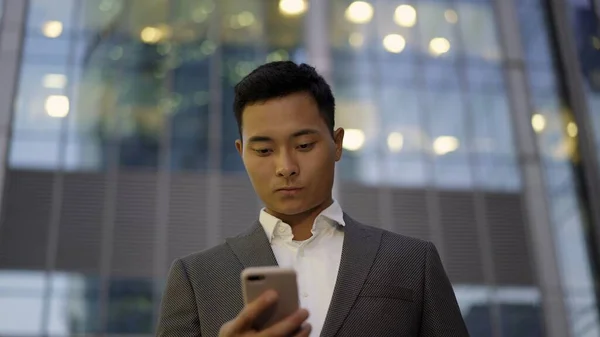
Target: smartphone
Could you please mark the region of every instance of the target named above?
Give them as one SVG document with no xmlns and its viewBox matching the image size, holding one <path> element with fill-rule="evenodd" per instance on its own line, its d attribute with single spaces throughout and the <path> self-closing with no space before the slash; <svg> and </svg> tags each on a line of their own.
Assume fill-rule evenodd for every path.
<svg viewBox="0 0 600 337">
<path fill-rule="evenodd" d="M 267 328 L 287 317 L 295 312 L 299 309 L 299 298 L 298 293 L 297 278 L 295 270 L 291 269 L 276 267 L 252 267 L 242 270 L 241 277 L 242 291 L 245 304 L 250 303 L 268 290 L 275 290 L 278 294 L 278 301 L 272 306 L 266 310 L 257 318 L 253 327 L 259 331 Z"/>
</svg>

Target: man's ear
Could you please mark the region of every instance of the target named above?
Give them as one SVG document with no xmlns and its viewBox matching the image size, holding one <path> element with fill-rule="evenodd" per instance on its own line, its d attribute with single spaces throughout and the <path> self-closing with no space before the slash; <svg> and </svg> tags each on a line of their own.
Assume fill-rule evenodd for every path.
<svg viewBox="0 0 600 337">
<path fill-rule="evenodd" d="M 335 160 L 338 161 L 341 159 L 343 151 L 343 147 L 344 129 L 341 127 L 334 131 L 333 139 L 334 137 L 335 147 L 336 147 Z"/>
<path fill-rule="evenodd" d="M 238 152 L 241 157 L 243 153 L 243 145 L 242 140 L 238 139 L 235 141 L 235 145 Z"/>
</svg>

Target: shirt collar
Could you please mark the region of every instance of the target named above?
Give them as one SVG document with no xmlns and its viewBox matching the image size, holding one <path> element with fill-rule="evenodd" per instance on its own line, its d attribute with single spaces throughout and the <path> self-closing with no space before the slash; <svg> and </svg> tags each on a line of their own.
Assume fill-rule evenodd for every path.
<svg viewBox="0 0 600 337">
<path fill-rule="evenodd" d="M 335 199 L 332 204 L 318 215 L 315 219 L 312 230 L 313 234 L 319 227 L 323 222 L 322 220 L 331 225 L 336 225 L 345 226 L 344 215 L 341 207 Z M 275 230 L 278 225 L 288 225 L 278 218 L 266 212 L 266 208 L 263 208 L 260 213 L 259 217 L 259 221 L 262 226 L 270 243 L 275 235 Z"/>
</svg>

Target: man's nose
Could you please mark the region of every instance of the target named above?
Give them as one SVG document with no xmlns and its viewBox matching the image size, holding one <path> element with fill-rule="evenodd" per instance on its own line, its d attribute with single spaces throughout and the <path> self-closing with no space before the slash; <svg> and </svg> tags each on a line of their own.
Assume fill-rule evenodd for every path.
<svg viewBox="0 0 600 337">
<path fill-rule="evenodd" d="M 296 161 L 292 154 L 286 152 L 282 152 L 279 157 L 276 173 L 277 177 L 289 178 L 293 176 L 298 175 L 299 169 Z"/>
</svg>

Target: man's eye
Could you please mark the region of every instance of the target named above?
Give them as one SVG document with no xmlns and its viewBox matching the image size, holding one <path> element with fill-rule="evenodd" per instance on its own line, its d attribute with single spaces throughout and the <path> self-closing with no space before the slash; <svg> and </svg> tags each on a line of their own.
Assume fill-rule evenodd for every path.
<svg viewBox="0 0 600 337">
<path fill-rule="evenodd" d="M 271 150 L 269 149 L 254 149 L 254 150 L 258 155 L 263 156 L 267 155 L 271 153 Z"/>
<path fill-rule="evenodd" d="M 313 148 L 315 143 L 310 143 L 306 144 L 302 144 L 298 146 L 299 151 L 300 150 L 305 150 L 303 151 L 309 150 Z"/>
</svg>

